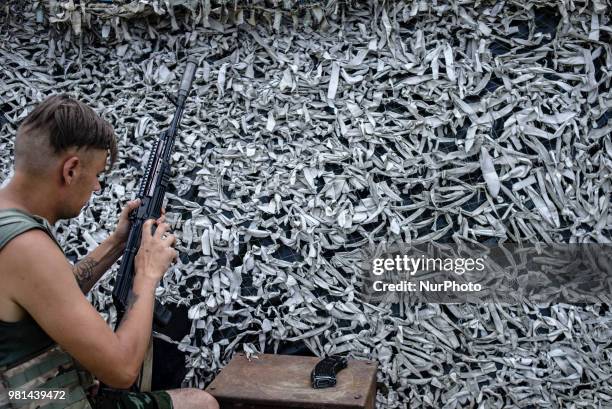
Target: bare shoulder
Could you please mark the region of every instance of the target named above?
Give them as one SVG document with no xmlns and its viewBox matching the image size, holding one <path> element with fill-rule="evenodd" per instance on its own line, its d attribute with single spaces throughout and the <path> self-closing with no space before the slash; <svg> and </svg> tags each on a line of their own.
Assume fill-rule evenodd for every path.
<svg viewBox="0 0 612 409">
<path fill-rule="evenodd" d="M 72 309 L 81 306 L 81 311 L 88 308 L 93 309 L 81 291 L 72 272 L 72 267 L 63 253 L 51 238 L 43 231 L 39 229 L 33 229 L 25 232 L 12 239 L 5 247 L 0 254 L 0 269 L 2 276 L 0 280 L 6 278 L 8 294 L 4 295 L 33 317 L 42 328 L 55 340 L 61 344 L 60 340 L 65 333 L 64 320 L 71 315 Z M 91 315 L 85 320 L 92 320 Z"/>
<path fill-rule="evenodd" d="M 62 252 L 47 234 L 39 229 L 32 229 L 20 234 L 8 242 L 0 251 L 0 283 L 0 319 L 7 321 L 17 321 L 25 317 L 26 311 L 22 307 L 25 299 L 36 297 L 37 287 L 47 287 L 53 282 L 62 285 L 70 285 L 71 272 L 69 264 Z"/>
<path fill-rule="evenodd" d="M 34 228 L 20 234 L 8 242 L 2 250 L 0 254 L 6 262 L 16 262 L 25 267 L 29 264 L 35 263 L 39 259 L 49 259 L 60 260 L 68 264 L 68 262 L 63 253 L 47 233 L 40 228 Z M 32 259 L 27 259 L 23 256 L 37 256 Z"/>
<path fill-rule="evenodd" d="M 39 229 L 31 229 L 10 240 L 0 252 L 0 278 L 11 290 L 17 290 L 21 287 L 33 285 L 34 281 L 58 280 L 62 281 L 72 276 L 69 262 L 61 251 L 47 233 Z"/>
</svg>

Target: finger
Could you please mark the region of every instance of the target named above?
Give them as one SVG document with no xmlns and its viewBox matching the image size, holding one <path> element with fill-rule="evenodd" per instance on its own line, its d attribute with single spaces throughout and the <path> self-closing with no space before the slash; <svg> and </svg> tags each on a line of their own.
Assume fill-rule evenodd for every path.
<svg viewBox="0 0 612 409">
<path fill-rule="evenodd" d="M 132 210 L 136 208 L 140 205 L 140 199 L 134 199 L 136 200 L 129 201 L 125 207 L 128 211 Z"/>
<path fill-rule="evenodd" d="M 162 223 L 157 226 L 157 230 L 155 232 L 155 236 L 159 238 L 160 238 L 170 229 L 170 225 L 167 223 Z"/>
<path fill-rule="evenodd" d="M 160 224 L 165 222 L 166 220 L 165 215 L 163 215 L 157 219 L 157 224 Z"/>
<path fill-rule="evenodd" d="M 173 234 L 167 234 L 164 240 L 169 246 L 173 246 L 176 241 L 176 236 Z"/>
<path fill-rule="evenodd" d="M 132 211 L 133 210 L 139 207 L 140 203 L 140 199 L 137 199 L 127 202 L 126 206 L 123 208 L 121 214 L 123 215 L 125 214 L 126 215 Z"/>
<path fill-rule="evenodd" d="M 147 219 L 143 224 L 143 230 L 142 228 L 143 235 L 145 235 L 152 236 L 151 231 L 155 221 L 154 219 Z"/>
<path fill-rule="evenodd" d="M 141 202 L 139 198 L 136 199 L 128 202 L 128 204 L 127 204 L 130 209 L 134 209 L 138 207 L 139 206 Z"/>
</svg>

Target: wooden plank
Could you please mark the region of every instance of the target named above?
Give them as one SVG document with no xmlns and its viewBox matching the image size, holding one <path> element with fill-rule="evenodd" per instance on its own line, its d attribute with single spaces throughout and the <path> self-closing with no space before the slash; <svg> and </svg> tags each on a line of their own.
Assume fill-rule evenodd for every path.
<svg viewBox="0 0 612 409">
<path fill-rule="evenodd" d="M 375 404 L 377 363 L 372 361 L 349 359 L 347 368 L 338 373 L 336 386 L 331 388 L 315 389 L 311 387 L 310 373 L 320 358 L 287 355 L 261 354 L 249 361 L 244 354 L 237 354 L 217 376 L 206 390 L 220 402 L 222 409 L 240 408 L 245 409 L 260 409 L 285 407 L 290 408 L 373 409 Z"/>
</svg>

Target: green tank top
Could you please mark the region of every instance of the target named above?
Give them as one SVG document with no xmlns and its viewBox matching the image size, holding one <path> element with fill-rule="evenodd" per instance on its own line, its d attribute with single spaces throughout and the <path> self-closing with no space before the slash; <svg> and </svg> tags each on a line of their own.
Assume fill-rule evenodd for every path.
<svg viewBox="0 0 612 409">
<path fill-rule="evenodd" d="M 29 315 L 25 319 L 15 322 L 5 322 L 0 320 L 0 368 L 13 365 L 23 361 L 49 347 L 54 342 Z M 36 215 L 32 215 L 18 209 L 0 209 L 0 251 L 11 240 L 20 234 L 33 229 L 40 229 L 46 232 L 61 249 L 51 230 L 50 226 L 46 219 Z"/>
</svg>

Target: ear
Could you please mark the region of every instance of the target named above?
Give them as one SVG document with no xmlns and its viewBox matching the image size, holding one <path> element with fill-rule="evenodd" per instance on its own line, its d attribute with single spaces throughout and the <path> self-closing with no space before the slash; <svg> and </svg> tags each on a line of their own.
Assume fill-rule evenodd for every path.
<svg viewBox="0 0 612 409">
<path fill-rule="evenodd" d="M 74 182 L 80 170 L 80 159 L 76 156 L 69 156 L 64 162 L 62 168 L 62 174 L 64 182 L 68 185 Z"/>
</svg>

